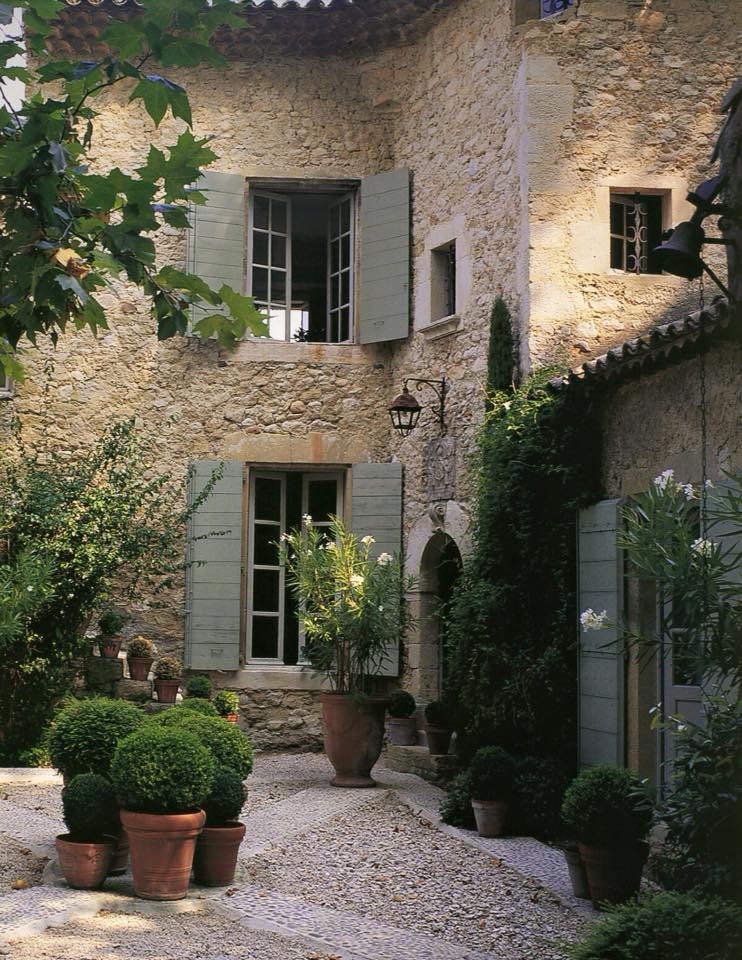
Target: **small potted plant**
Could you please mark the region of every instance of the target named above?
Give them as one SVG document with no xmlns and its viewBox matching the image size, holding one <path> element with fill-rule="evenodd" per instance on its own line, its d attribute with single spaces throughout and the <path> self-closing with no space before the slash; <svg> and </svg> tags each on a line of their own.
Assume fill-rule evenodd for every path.
<svg viewBox="0 0 742 960">
<path fill-rule="evenodd" d="M 636 775 L 625 769 L 606 764 L 600 764 L 581 771 L 567 789 L 562 806 L 562 818 L 566 827 L 577 841 L 581 859 L 585 866 L 591 899 L 596 907 L 603 903 L 616 904 L 626 900 L 638 893 L 644 864 L 649 853 L 646 838 L 652 819 L 652 805 L 645 786 Z"/>
<path fill-rule="evenodd" d="M 175 703 L 182 673 L 182 662 L 174 656 L 164 656 L 156 663 L 154 685 L 158 700 L 162 703 Z"/>
<path fill-rule="evenodd" d="M 121 819 L 129 837 L 134 891 L 144 899 L 169 900 L 183 899 L 187 893 L 196 842 L 207 818 L 200 806 L 212 790 L 215 764 L 212 755 L 195 734 L 186 729 L 170 728 L 150 722 L 121 742 L 116 750 L 111 769 L 111 777 L 121 806 Z"/>
<path fill-rule="evenodd" d="M 130 679 L 142 681 L 147 681 L 154 659 L 154 644 L 149 638 L 139 635 L 129 640 L 127 651 Z"/>
<path fill-rule="evenodd" d="M 129 618 L 110 609 L 102 614 L 98 621 L 98 627 L 99 631 L 98 640 L 99 652 L 102 657 L 113 659 L 118 659 L 122 641 L 120 633 Z"/>
<path fill-rule="evenodd" d="M 483 837 L 499 837 L 504 832 L 515 774 L 515 762 L 509 753 L 497 746 L 489 746 L 478 749 L 472 759 L 470 770 L 470 790 L 471 804 L 474 812 L 478 834 Z"/>
<path fill-rule="evenodd" d="M 239 695 L 233 691 L 225 690 L 220 690 L 214 697 L 212 703 L 219 715 L 228 721 L 233 724 L 237 724 L 239 717 Z"/>
<path fill-rule="evenodd" d="M 244 732 L 221 717 L 203 716 L 183 705 L 153 716 L 148 724 L 170 728 L 183 728 L 194 734 L 211 753 L 216 763 L 234 769 L 243 780 L 251 773 L 253 766 L 253 751 L 250 739 Z"/>
<path fill-rule="evenodd" d="M 210 701 L 213 690 L 213 685 L 211 679 L 205 675 L 197 675 L 189 678 L 186 682 L 184 688 L 186 698 L 197 698 Z"/>
<path fill-rule="evenodd" d="M 407 746 L 417 744 L 417 724 L 413 715 L 416 708 L 415 698 L 408 692 L 401 690 L 391 695 L 388 705 L 388 718 L 387 727 L 390 744 Z"/>
<path fill-rule="evenodd" d="M 136 705 L 127 701 L 102 697 L 95 697 L 86 700 L 74 701 L 62 709 L 55 717 L 49 735 L 48 745 L 52 765 L 62 774 L 66 785 L 75 775 L 83 773 L 94 773 L 109 777 L 112 759 L 119 742 L 139 727 L 145 719 L 143 711 Z"/>
<path fill-rule="evenodd" d="M 240 812 L 247 798 L 247 791 L 239 774 L 228 766 L 216 766 L 213 787 L 202 806 L 206 814 L 206 824 L 198 839 L 194 861 L 194 877 L 197 883 L 207 886 L 228 886 L 234 881 L 239 847 L 246 832 L 245 825 L 239 821 Z"/>
<path fill-rule="evenodd" d="M 450 722 L 450 709 L 441 701 L 433 701 L 425 706 L 426 736 L 428 748 L 431 755 L 447 755 L 449 750 L 453 731 Z"/>
<path fill-rule="evenodd" d="M 69 832 L 58 836 L 55 841 L 61 870 L 69 886 L 79 889 L 95 889 L 101 886 L 109 872 L 116 848 L 116 840 L 113 835 L 119 828 L 119 811 L 113 786 L 107 779 L 97 774 L 86 773 L 75 776 L 62 793 L 63 812 L 64 820 Z"/>
</svg>

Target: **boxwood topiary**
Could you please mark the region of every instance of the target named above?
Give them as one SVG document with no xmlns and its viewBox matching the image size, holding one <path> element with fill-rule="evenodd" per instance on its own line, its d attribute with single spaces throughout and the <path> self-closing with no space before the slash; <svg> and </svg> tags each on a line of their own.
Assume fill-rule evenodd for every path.
<svg viewBox="0 0 742 960">
<path fill-rule="evenodd" d="M 511 807 L 509 828 L 511 832 L 518 835 L 535 837 L 543 839 L 551 839 L 559 834 L 561 826 L 560 810 L 569 778 L 560 762 L 551 758 L 524 757 L 516 761 L 515 777 L 513 787 L 513 802 Z"/>
<path fill-rule="evenodd" d="M 195 698 L 200 698 L 205 700 L 209 700 L 213 691 L 213 685 L 211 680 L 208 676 L 202 675 L 189 677 L 185 684 L 185 691 L 186 697 Z"/>
<path fill-rule="evenodd" d="M 581 770 L 566 790 L 561 812 L 565 827 L 578 840 L 586 844 L 601 846 L 618 846 L 645 838 L 652 821 L 652 805 L 643 784 L 636 775 L 625 769 L 606 764 L 601 764 Z"/>
<path fill-rule="evenodd" d="M 153 657 L 154 651 L 154 645 L 151 639 L 138 634 L 130 640 L 127 645 L 127 656 L 130 658 L 149 658 Z"/>
<path fill-rule="evenodd" d="M 436 728 L 451 729 L 451 718 L 450 711 L 446 704 L 441 701 L 432 701 L 426 705 L 424 712 L 426 721 L 429 726 Z"/>
<path fill-rule="evenodd" d="M 115 790 L 111 782 L 103 776 L 91 773 L 83 773 L 74 777 L 62 793 L 63 816 L 72 840 L 84 842 L 97 842 L 106 836 L 115 836 L 119 829 L 119 813 Z"/>
<path fill-rule="evenodd" d="M 172 708 L 178 710 L 185 709 L 205 716 L 218 717 L 219 715 L 217 710 L 213 704 L 207 700 L 196 697 L 185 698 L 179 706 Z"/>
<path fill-rule="evenodd" d="M 668 960 L 675 957 L 684 960 L 737 960 L 742 954 L 742 911 L 732 903 L 717 899 L 697 899 L 687 894 L 663 892 L 638 905 L 632 902 L 613 909 L 608 916 L 591 926 L 585 940 L 569 949 L 569 956 L 574 960 Z"/>
<path fill-rule="evenodd" d="M 411 717 L 416 708 L 416 702 L 414 697 L 407 691 L 400 690 L 392 694 L 389 700 L 388 707 L 388 712 L 391 718 L 404 719 Z"/>
<path fill-rule="evenodd" d="M 155 669 L 155 678 L 163 680 L 180 680 L 183 668 L 182 663 L 179 659 L 173 656 L 166 656 L 158 660 Z"/>
<path fill-rule="evenodd" d="M 202 805 L 207 817 L 206 826 L 221 826 L 228 822 L 237 820 L 247 798 L 247 792 L 242 780 L 237 772 L 229 767 L 217 765 L 215 769 L 213 785 L 210 793 Z"/>
<path fill-rule="evenodd" d="M 197 736 L 201 743 L 210 750 L 216 762 L 232 768 L 244 779 L 251 773 L 253 765 L 253 756 L 252 745 L 249 739 L 238 727 L 219 717 L 202 716 L 192 710 L 180 707 L 163 712 L 153 717 L 150 724 L 168 727 L 183 727 Z"/>
<path fill-rule="evenodd" d="M 53 724 L 49 737 L 49 753 L 53 766 L 69 778 L 81 773 L 96 773 L 107 777 L 117 744 L 141 725 L 145 717 L 139 707 L 126 701 L 97 697 L 86 700 L 74 702 L 60 711 Z"/>
<path fill-rule="evenodd" d="M 511 797 L 515 770 L 515 763 L 513 758 L 502 748 L 495 746 L 487 746 L 477 750 L 472 759 L 470 767 L 470 794 L 473 799 L 481 801 L 507 800 Z"/>
<path fill-rule="evenodd" d="M 239 707 L 239 696 L 234 691 L 226 690 L 220 690 L 214 697 L 212 702 L 220 716 L 224 717 L 238 713 Z"/>
<path fill-rule="evenodd" d="M 118 744 L 111 768 L 111 777 L 118 797 L 125 810 L 155 814 L 188 812 L 199 808 L 212 788 L 215 764 L 212 755 L 195 734 L 186 729 L 172 729 L 154 724 L 147 724 Z"/>
<path fill-rule="evenodd" d="M 476 825 L 471 802 L 471 776 L 467 769 L 457 774 L 446 787 L 446 795 L 440 805 L 440 815 L 444 823 L 454 826 L 469 829 L 475 829 Z"/>
</svg>

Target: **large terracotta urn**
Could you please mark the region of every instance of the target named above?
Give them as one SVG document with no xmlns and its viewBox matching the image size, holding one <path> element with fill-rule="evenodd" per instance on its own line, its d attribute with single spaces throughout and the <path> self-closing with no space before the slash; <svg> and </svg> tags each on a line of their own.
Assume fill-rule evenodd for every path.
<svg viewBox="0 0 742 960">
<path fill-rule="evenodd" d="M 322 692 L 321 699 L 323 714 L 323 731 L 325 752 L 337 773 L 330 783 L 340 787 L 372 787 L 376 785 L 370 774 L 381 753 L 383 742 L 385 713 L 387 704 L 386 698 L 380 697 L 355 698 L 345 694 Z"/>
</svg>

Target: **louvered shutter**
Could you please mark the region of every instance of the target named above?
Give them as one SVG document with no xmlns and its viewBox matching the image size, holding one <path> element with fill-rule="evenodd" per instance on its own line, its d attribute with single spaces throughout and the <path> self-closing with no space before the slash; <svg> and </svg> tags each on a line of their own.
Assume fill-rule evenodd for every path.
<svg viewBox="0 0 742 960">
<path fill-rule="evenodd" d="M 621 500 L 607 500 L 580 511 L 578 522 L 578 582 L 579 612 L 591 607 L 597 614 L 606 609 L 610 623 L 609 629 L 583 631 L 580 626 L 579 667 L 579 757 L 582 764 L 610 763 L 625 766 L 625 703 L 624 656 L 618 644 L 623 607 L 623 557 L 618 542 L 621 519 Z"/>
<path fill-rule="evenodd" d="M 409 335 L 410 315 L 410 173 L 408 169 L 401 169 L 363 179 L 361 186 L 361 263 L 360 342 L 365 344 L 404 338 Z"/>
<path fill-rule="evenodd" d="M 355 464 L 352 469 L 352 529 L 359 539 L 367 535 L 374 537 L 375 542 L 372 547 L 372 555 L 377 558 L 381 553 L 400 554 L 402 544 L 402 465 L 398 463 Z M 396 639 L 388 647 L 383 661 L 375 672 L 379 676 L 399 676 L 400 644 Z"/>
<path fill-rule="evenodd" d="M 188 233 L 188 270 L 202 279 L 217 293 L 223 284 L 227 284 L 240 294 L 244 292 L 246 247 L 245 222 L 245 178 L 240 175 L 207 171 L 197 185 L 197 189 L 205 191 L 207 198 L 206 205 L 191 204 L 190 211 L 192 228 Z M 193 321 L 208 314 L 224 312 L 224 308 L 203 307 L 197 306 L 193 309 Z"/>
<path fill-rule="evenodd" d="M 240 662 L 240 617 L 242 561 L 243 465 L 239 461 L 225 462 L 222 478 L 217 481 L 211 493 L 190 519 L 188 535 L 188 561 L 206 561 L 187 568 L 186 664 L 190 669 L 237 670 Z M 193 502 L 219 465 L 219 461 L 196 461 L 193 465 L 189 488 L 189 502 Z"/>
</svg>

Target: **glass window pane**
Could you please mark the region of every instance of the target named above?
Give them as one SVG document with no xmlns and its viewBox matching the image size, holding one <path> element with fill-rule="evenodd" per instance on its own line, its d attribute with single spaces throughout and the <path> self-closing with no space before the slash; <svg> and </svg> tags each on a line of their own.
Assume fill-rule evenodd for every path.
<svg viewBox="0 0 742 960">
<path fill-rule="evenodd" d="M 268 270 L 264 268 L 253 268 L 252 275 L 252 295 L 255 300 L 266 302 L 268 299 Z"/>
<path fill-rule="evenodd" d="M 253 529 L 253 555 L 254 563 L 260 565 L 278 565 L 278 555 L 277 542 L 280 536 L 280 526 L 269 524 L 256 524 Z"/>
<path fill-rule="evenodd" d="M 331 212 L 331 237 L 337 237 L 339 232 L 340 216 L 339 208 L 337 205 L 332 207 Z"/>
<path fill-rule="evenodd" d="M 287 202 L 279 200 L 271 200 L 271 231 L 279 233 L 286 233 L 287 225 Z"/>
<path fill-rule="evenodd" d="M 340 279 L 339 275 L 331 277 L 331 306 L 336 307 L 340 305 L 340 301 L 339 297 L 340 293 Z"/>
<path fill-rule="evenodd" d="M 339 269 L 339 241 L 333 241 L 331 244 L 331 262 L 330 273 L 336 273 Z"/>
<path fill-rule="evenodd" d="M 269 334 L 272 339 L 282 340 L 286 340 L 287 332 L 287 311 L 284 309 L 271 309 L 269 317 Z"/>
<path fill-rule="evenodd" d="M 341 275 L 341 284 L 340 303 L 345 304 L 349 303 L 350 297 L 350 271 L 345 270 Z"/>
<path fill-rule="evenodd" d="M 276 658 L 278 653 L 278 630 L 279 622 L 278 617 L 266 617 L 254 616 L 252 622 L 252 656 L 258 658 Z"/>
<path fill-rule="evenodd" d="M 268 265 L 268 234 L 256 230 L 253 234 L 253 263 Z"/>
<path fill-rule="evenodd" d="M 252 607 L 255 612 L 277 612 L 279 604 L 279 571 L 267 570 L 253 570 L 253 590 Z"/>
<path fill-rule="evenodd" d="M 621 204 L 615 202 L 611 202 L 610 207 L 610 231 L 613 233 L 619 234 L 623 233 L 624 224 L 623 219 L 625 207 Z"/>
<path fill-rule="evenodd" d="M 282 267 L 286 268 L 286 238 L 282 236 L 273 235 L 271 239 L 271 262 L 272 266 Z"/>
<path fill-rule="evenodd" d="M 346 234 L 341 239 L 341 267 L 346 268 L 350 265 L 350 235 Z"/>
<path fill-rule="evenodd" d="M 281 516 L 281 483 L 279 479 L 260 477 L 255 478 L 255 518 L 259 520 L 269 520 L 279 523 Z"/>
<path fill-rule="evenodd" d="M 286 301 L 286 275 L 285 271 L 277 270 L 271 270 L 271 303 L 284 304 Z"/>
<path fill-rule="evenodd" d="M 346 306 L 342 308 L 340 314 L 341 318 L 339 336 L 339 341 L 346 341 L 350 339 L 350 308 Z"/>
<path fill-rule="evenodd" d="M 341 232 L 348 232 L 350 229 L 350 201 L 346 200 L 340 205 L 341 217 Z"/>
<path fill-rule="evenodd" d="M 339 311 L 333 311 L 330 316 L 330 342 L 339 342 L 338 324 L 339 322 Z"/>
<path fill-rule="evenodd" d="M 337 480 L 331 479 L 313 480 L 309 478 L 308 483 L 308 494 L 307 498 L 309 515 L 318 523 L 329 520 L 330 516 L 337 514 Z"/>
<path fill-rule="evenodd" d="M 266 197 L 255 196 L 253 204 L 253 215 L 254 221 L 253 226 L 262 229 L 268 229 L 269 224 L 268 217 L 269 201 Z"/>
</svg>

